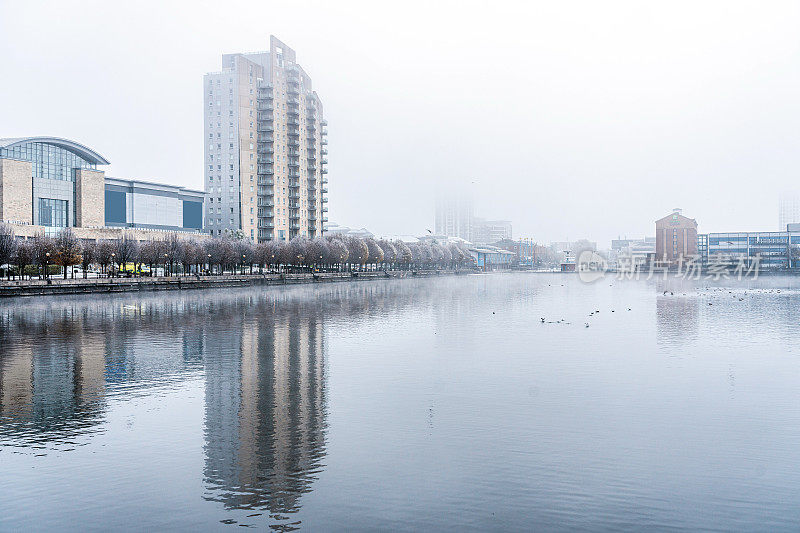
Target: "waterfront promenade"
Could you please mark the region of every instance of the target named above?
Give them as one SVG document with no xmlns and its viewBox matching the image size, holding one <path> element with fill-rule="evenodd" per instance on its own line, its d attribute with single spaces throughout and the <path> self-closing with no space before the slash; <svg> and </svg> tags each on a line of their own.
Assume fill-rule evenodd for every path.
<svg viewBox="0 0 800 533">
<path fill-rule="evenodd" d="M 197 289 L 314 283 L 360 281 L 380 279 L 448 275 L 472 272 L 468 270 L 413 270 L 391 270 L 385 271 L 331 272 L 297 273 L 230 274 L 207 276 L 168 276 L 133 278 L 109 278 L 69 279 L 53 278 L 45 280 L 0 281 L 0 298 L 7 297 L 105 293 L 171 290 Z"/>
</svg>

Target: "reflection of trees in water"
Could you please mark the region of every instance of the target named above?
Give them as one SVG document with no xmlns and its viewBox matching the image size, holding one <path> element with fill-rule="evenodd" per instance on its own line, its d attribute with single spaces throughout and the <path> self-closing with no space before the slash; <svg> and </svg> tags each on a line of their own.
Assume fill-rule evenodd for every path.
<svg viewBox="0 0 800 533">
<path fill-rule="evenodd" d="M 207 498 L 225 503 L 226 508 L 264 508 L 274 516 L 299 510 L 299 497 L 310 489 L 325 456 L 325 322 L 332 319 L 343 328 L 350 322 L 379 317 L 413 306 L 414 312 L 426 313 L 455 297 L 418 288 L 429 280 L 392 280 L 384 282 L 342 283 L 308 287 L 138 295 L 122 295 L 33 300 L 0 309 L 0 438 L 4 444 L 66 443 L 83 434 L 101 429 L 108 398 L 117 395 L 124 397 L 142 389 L 195 376 L 203 368 L 206 376 L 206 466 Z"/>
</svg>

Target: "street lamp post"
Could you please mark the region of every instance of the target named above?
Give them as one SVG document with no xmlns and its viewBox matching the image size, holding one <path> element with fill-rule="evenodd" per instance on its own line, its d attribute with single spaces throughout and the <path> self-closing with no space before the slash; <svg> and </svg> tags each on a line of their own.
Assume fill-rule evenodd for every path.
<svg viewBox="0 0 800 533">
<path fill-rule="evenodd" d="M 50 253 L 46 251 L 45 256 L 45 279 L 49 281 L 49 263 Z"/>
<path fill-rule="evenodd" d="M 116 254 L 112 252 L 111 254 L 111 258 L 112 274 L 116 267 L 115 266 L 115 256 Z"/>
</svg>

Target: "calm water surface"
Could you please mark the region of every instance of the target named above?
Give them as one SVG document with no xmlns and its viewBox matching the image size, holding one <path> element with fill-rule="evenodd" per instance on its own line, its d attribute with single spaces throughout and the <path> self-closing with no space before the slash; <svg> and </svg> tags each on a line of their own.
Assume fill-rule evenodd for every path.
<svg viewBox="0 0 800 533">
<path fill-rule="evenodd" d="M 241 526 L 281 530 L 798 530 L 800 526 L 800 283 L 787 279 L 764 279 L 749 283 L 665 280 L 580 282 L 574 275 L 511 274 L 333 284 L 299 287 L 0 301 L 0 531 L 236 530 Z"/>
</svg>

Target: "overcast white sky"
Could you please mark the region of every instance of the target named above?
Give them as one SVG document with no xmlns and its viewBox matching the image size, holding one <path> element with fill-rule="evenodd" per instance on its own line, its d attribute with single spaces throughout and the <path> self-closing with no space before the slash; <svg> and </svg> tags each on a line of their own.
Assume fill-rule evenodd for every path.
<svg viewBox="0 0 800 533">
<path fill-rule="evenodd" d="M 700 231 L 776 230 L 778 194 L 799 189 L 800 151 L 800 2 L 411 2 L 252 2 L 44 1 L 0 0 L 0 137 L 51 135 L 71 138 L 96 149 L 111 161 L 109 175 L 162 181 L 202 189 L 202 75 L 220 68 L 221 53 L 266 50 L 270 32 L 294 48 L 323 100 L 329 124 L 330 219 L 341 224 L 366 227 L 379 234 L 421 233 L 433 224 L 434 190 L 443 185 L 472 188 L 480 216 L 513 220 L 515 236 L 545 242 L 588 237 L 606 248 L 611 237 L 653 235 L 655 221 L 676 206 L 699 221 Z"/>
</svg>

